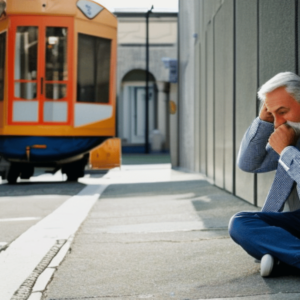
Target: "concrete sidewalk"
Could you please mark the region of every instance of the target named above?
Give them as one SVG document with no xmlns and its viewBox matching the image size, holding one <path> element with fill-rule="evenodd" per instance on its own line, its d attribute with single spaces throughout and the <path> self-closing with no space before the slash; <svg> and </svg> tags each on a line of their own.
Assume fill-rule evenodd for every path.
<svg viewBox="0 0 300 300">
<path fill-rule="evenodd" d="M 105 180 L 110 184 L 94 207 L 74 239 L 71 250 L 56 272 L 42 299 L 52 300 L 139 299 L 228 299 L 261 300 L 270 299 L 300 299 L 300 276 L 287 276 L 264 279 L 259 276 L 259 265 L 228 237 L 227 225 L 230 218 L 235 212 L 258 209 L 211 185 L 197 174 L 190 174 L 172 170 L 162 165 L 142 166 L 128 167 L 108 173 Z M 93 185 L 97 179 L 100 185 L 102 179 L 94 178 Z"/>
</svg>

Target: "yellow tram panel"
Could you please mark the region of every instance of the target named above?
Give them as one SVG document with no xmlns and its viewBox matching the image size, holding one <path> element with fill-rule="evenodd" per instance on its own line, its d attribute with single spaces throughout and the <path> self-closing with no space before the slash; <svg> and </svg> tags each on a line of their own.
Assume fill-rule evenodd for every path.
<svg viewBox="0 0 300 300">
<path fill-rule="evenodd" d="M 32 14 L 36 15 L 40 14 L 55 15 L 76 16 L 77 6 L 72 4 L 76 1 L 46 0 L 17 0 L 11 1 L 7 0 L 7 14 Z"/>
<path fill-rule="evenodd" d="M 72 23 L 69 28 L 73 36 L 68 38 L 73 42 L 69 42 L 68 47 L 72 47 L 72 55 L 68 55 L 68 63 L 73 65 L 71 66 L 72 74 L 69 74 L 69 84 L 71 88 L 72 99 L 67 100 L 68 120 L 65 124 L 55 123 L 51 124 L 38 122 L 36 124 L 30 123 L 14 123 L 8 113 L 12 108 L 12 99 L 7 99 L 13 97 L 8 91 L 8 86 L 7 82 L 4 85 L 5 89 L 3 101 L 0 101 L 0 129 L 0 135 L 52 136 L 115 136 L 115 118 L 116 114 L 115 103 L 115 75 L 117 55 L 116 51 L 117 21 L 115 16 L 105 9 L 92 19 L 88 19 L 80 9 L 76 6 L 77 0 L 62 1 L 56 0 L 15 0 L 7 2 L 6 16 L 1 18 L 0 27 L 0 33 L 6 30 L 10 30 L 10 24 L 12 19 L 23 19 L 27 17 L 34 19 L 42 18 L 37 24 L 50 17 L 54 19 L 58 18 L 62 20 L 72 19 Z M 77 102 L 77 75 L 78 37 L 80 33 L 110 40 L 111 42 L 109 84 L 109 103 L 83 102 Z M 76 121 L 76 113 L 88 108 L 93 107 L 100 111 L 102 109 L 108 111 L 107 116 L 98 121 L 85 122 Z M 9 64 L 9 59 L 13 59 L 14 53 L 8 53 L 10 40 L 7 36 L 6 48 L 5 77 L 6 81 L 11 78 Z M 40 103 L 37 99 L 38 106 L 43 105 L 45 101 Z M 29 104 L 30 100 L 23 101 Z M 41 119 L 41 114 L 39 111 L 39 119 Z M 12 86 L 9 91 L 13 91 Z M 15 98 L 14 102 L 19 102 Z M 38 110 L 45 109 L 39 107 Z"/>
<path fill-rule="evenodd" d="M 68 16 L 72 16 L 81 19 L 104 24 L 116 28 L 117 26 L 117 20 L 115 16 L 105 9 L 92 20 L 88 20 L 86 16 L 77 8 L 76 4 L 79 0 L 70 0 L 66 1 L 56 0 L 16 0 L 12 1 L 6 0 L 7 9 L 6 7 L 6 13 L 10 15 L 14 14 L 23 15 L 30 15 L 28 14 L 37 15 L 45 15 Z M 91 1 L 102 7 L 105 8 L 99 2 Z"/>
<path fill-rule="evenodd" d="M 69 126 L 51 126 L 53 125 L 45 126 L 33 126 L 35 125 L 27 126 L 5 126 L 5 128 L 0 128 L 0 134 L 7 135 L 27 135 L 30 131 L 32 136 L 39 136 L 41 135 L 46 136 L 45 132 L 48 131 L 52 132 L 47 136 L 72 136 L 74 131 L 76 130 L 76 136 L 96 136 L 100 133 L 104 136 L 114 136 L 115 130 L 114 125 L 115 127 L 115 122 L 113 118 L 112 118 L 93 124 L 82 126 L 82 128 L 78 128 L 74 129 L 73 127 Z"/>
</svg>

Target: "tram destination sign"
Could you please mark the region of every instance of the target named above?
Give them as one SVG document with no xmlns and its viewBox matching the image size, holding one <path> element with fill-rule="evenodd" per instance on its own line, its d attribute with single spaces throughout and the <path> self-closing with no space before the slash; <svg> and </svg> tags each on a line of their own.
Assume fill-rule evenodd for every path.
<svg viewBox="0 0 300 300">
<path fill-rule="evenodd" d="M 86 0 L 80 0 L 77 2 L 77 6 L 87 18 L 92 19 L 96 17 L 103 9 L 101 6 L 93 2 Z"/>
</svg>

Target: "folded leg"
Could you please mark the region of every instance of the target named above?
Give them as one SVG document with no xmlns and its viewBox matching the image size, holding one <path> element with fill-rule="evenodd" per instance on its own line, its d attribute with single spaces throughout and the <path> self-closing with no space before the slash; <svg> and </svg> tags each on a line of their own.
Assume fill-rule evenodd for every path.
<svg viewBox="0 0 300 300">
<path fill-rule="evenodd" d="M 280 213 L 274 212 L 242 212 L 238 213 L 231 218 L 229 225 L 229 233 L 233 240 L 238 244 L 249 254 L 257 259 L 261 259 L 264 254 L 269 254 L 287 264 L 300 268 L 300 210 L 297 211 Z"/>
</svg>

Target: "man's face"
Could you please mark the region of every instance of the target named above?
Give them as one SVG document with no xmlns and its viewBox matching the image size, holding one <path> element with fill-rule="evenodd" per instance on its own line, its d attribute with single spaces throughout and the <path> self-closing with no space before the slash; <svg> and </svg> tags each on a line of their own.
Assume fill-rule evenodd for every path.
<svg viewBox="0 0 300 300">
<path fill-rule="evenodd" d="M 280 125 L 291 122 L 296 123 L 300 123 L 300 105 L 285 89 L 285 87 L 280 87 L 271 92 L 266 94 L 265 104 L 267 108 L 268 112 L 272 113 L 274 117 L 274 126 L 276 130 Z"/>
</svg>

